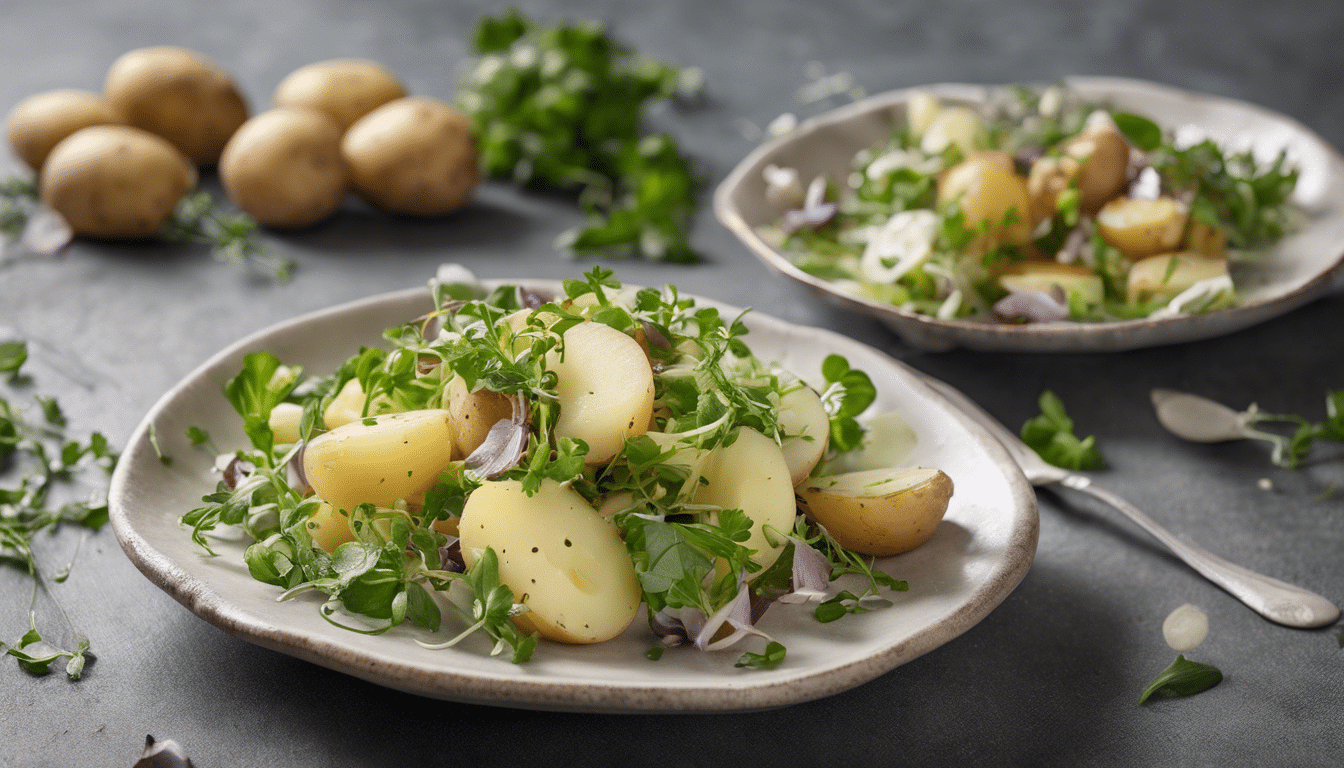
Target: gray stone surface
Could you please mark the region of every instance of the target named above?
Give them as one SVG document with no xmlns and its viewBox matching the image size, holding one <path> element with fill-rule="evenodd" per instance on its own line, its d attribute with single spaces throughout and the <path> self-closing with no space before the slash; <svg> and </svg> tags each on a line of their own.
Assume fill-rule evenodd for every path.
<svg viewBox="0 0 1344 768">
<path fill-rule="evenodd" d="M 542 713 L 452 704 L 403 695 L 242 642 L 196 618 L 139 576 L 107 530 L 89 538 L 68 582 L 56 588 L 73 624 L 91 637 L 97 658 L 81 682 L 29 677 L 11 663 L 0 664 L 0 766 L 130 766 L 147 734 L 181 741 L 198 766 L 399 766 L 412 764 L 697 765 L 1327 765 L 1344 755 L 1344 639 L 1339 628 L 1299 632 L 1269 624 L 1194 574 L 1111 513 L 1076 499 L 1044 494 L 1039 557 L 1023 584 L 987 620 L 944 647 L 848 693 L 782 710 L 718 716 L 602 716 Z M 781 3 L 690 0 L 608 3 L 575 1 L 523 6 L 543 19 L 598 17 L 652 56 L 705 69 L 712 99 L 702 110 L 654 116 L 696 155 L 711 185 L 751 148 L 737 122 L 762 124 L 789 109 L 811 61 L 849 72 L 870 92 L 935 81 L 1010 82 L 1082 74 L 1127 75 L 1249 100 L 1293 115 L 1337 146 L 1344 145 L 1344 59 L 1338 48 L 1344 5 L 1337 2 L 1099 2 Z M 1181 445 L 1158 428 L 1146 400 L 1151 386 L 1177 386 L 1243 404 L 1322 417 L 1325 389 L 1344 386 L 1344 298 L 1331 297 L 1263 326 L 1213 341 L 1114 355 L 922 354 L 906 347 L 872 322 L 824 306 L 759 266 L 705 211 L 695 235 L 709 262 L 684 268 L 635 263 L 618 266 L 627 282 L 676 282 L 684 289 L 847 333 L 956 385 L 1012 426 L 1031 415 L 1042 387 L 1059 392 L 1085 433 L 1096 433 L 1112 466 L 1098 478 L 1178 533 L 1238 562 L 1344 600 L 1344 498 L 1332 492 L 1344 479 L 1338 459 L 1291 472 L 1272 468 L 1260 447 Z M 35 340 L 33 374 L 41 389 L 59 394 L 76 428 L 98 428 L 121 444 L 156 398 L 213 352 L 243 335 L 304 311 L 424 281 L 441 261 L 459 261 L 486 277 L 567 277 L 579 269 L 552 253 L 551 238 L 579 218 L 569 201 L 489 183 L 467 210 L 441 221 L 395 220 L 351 203 L 337 219 L 309 231 L 269 238 L 300 265 L 289 286 L 260 283 L 191 249 L 77 243 L 59 257 L 0 268 L 0 329 Z M 98 89 L 108 63 L 130 47 L 173 42 L 206 52 L 232 71 L 257 106 L 288 71 L 311 60 L 362 55 L 384 61 L 421 94 L 452 98 L 475 18 L 500 6 L 484 3 L 223 0 L 210 3 L 4 1 L 0 6 L 0 108 L 54 86 Z M 1212 636 L 1194 655 L 1223 669 L 1224 684 L 1198 697 L 1136 706 L 1137 694 L 1174 656 L 1160 637 L 1161 619 L 1183 601 L 1209 612 Z M 0 639 L 11 641 L 25 630 L 26 580 L 0 570 Z M 40 542 L 53 558 L 68 555 L 77 533 Z"/>
</svg>

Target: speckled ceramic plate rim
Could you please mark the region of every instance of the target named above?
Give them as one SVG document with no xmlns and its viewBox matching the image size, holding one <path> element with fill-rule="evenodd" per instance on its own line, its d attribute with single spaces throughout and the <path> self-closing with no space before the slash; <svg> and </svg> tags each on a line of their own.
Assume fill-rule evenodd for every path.
<svg viewBox="0 0 1344 768">
<path fill-rule="evenodd" d="M 841 354 L 861 348 L 886 359 L 900 385 L 943 411 L 966 433 L 961 437 L 975 450 L 984 452 L 1009 489 L 997 514 L 1010 533 L 991 573 L 964 596 L 962 603 L 947 616 L 876 652 L 837 666 L 792 670 L 783 678 L 742 674 L 715 684 L 684 684 L 673 676 L 648 686 L 609 680 L 567 680 L 451 672 L 405 662 L 390 645 L 385 653 L 353 649 L 340 640 L 350 635 L 344 630 L 305 632 L 271 622 L 240 607 L 204 581 L 193 576 L 141 531 L 136 517 L 149 512 L 136 508 L 153 502 L 152 470 L 163 467 L 148 432 L 187 388 L 209 379 L 220 385 L 237 371 L 243 354 L 268 347 L 279 336 L 298 329 L 382 309 L 429 303 L 425 289 L 412 289 L 377 296 L 314 312 L 257 332 L 219 352 L 163 396 L 137 427 L 112 479 L 109 494 L 111 524 L 125 553 L 148 579 L 202 619 L 249 642 L 395 689 L 453 701 L 549 710 L 607 712 L 706 712 L 773 708 L 832 695 L 868 681 L 934 649 L 970 629 L 999 604 L 1025 576 L 1036 551 L 1038 523 L 1035 495 L 1009 456 L 990 435 L 923 384 L 899 362 L 846 337 L 819 329 L 806 329 L 755 312 L 748 316 L 755 327 L 768 325 L 803 333 Z M 511 281 L 552 289 L 557 284 L 546 281 Z M 201 478 L 201 492 L 209 492 L 211 480 Z M 186 510 L 156 510 L 175 517 Z M 188 530 L 176 529 L 181 538 L 189 538 Z M 272 589 L 256 581 L 257 589 Z"/>
<path fill-rule="evenodd" d="M 1033 324 L 1011 325 L 982 322 L 942 320 L 844 292 L 826 280 L 807 274 L 760 237 L 734 198 L 740 194 L 743 185 L 802 138 L 904 103 L 912 91 L 922 90 L 950 98 L 973 101 L 983 98 L 987 86 L 956 83 L 943 83 L 897 90 L 875 95 L 803 121 L 796 130 L 762 144 L 741 161 L 716 189 L 713 206 L 717 219 L 740 239 L 766 266 L 811 289 L 828 302 L 879 319 L 914 346 L 935 351 L 961 346 L 979 350 L 1044 352 L 1067 351 L 1117 351 L 1204 339 L 1227 334 L 1268 320 L 1306 304 L 1330 291 L 1344 260 L 1344 242 L 1336 243 L 1334 259 L 1311 279 L 1290 291 L 1216 312 L 1159 319 L 1141 319 L 1094 324 Z M 1121 78 L 1072 77 L 1065 82 L 1090 92 L 1125 91 L 1131 95 L 1145 91 L 1208 105 L 1239 110 L 1278 123 L 1316 143 L 1337 164 L 1344 164 L 1344 155 L 1293 118 L 1250 103 L 1207 94 L 1189 92 L 1154 83 Z"/>
</svg>

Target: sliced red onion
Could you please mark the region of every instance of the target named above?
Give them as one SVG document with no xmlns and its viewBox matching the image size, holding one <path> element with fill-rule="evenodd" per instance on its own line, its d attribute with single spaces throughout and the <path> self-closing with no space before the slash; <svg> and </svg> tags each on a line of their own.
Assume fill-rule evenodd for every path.
<svg viewBox="0 0 1344 768">
<path fill-rule="evenodd" d="M 465 467 L 488 479 L 494 479 L 515 466 L 521 461 L 527 449 L 529 434 L 527 421 L 530 414 L 521 396 L 513 395 L 510 400 L 513 407 L 512 418 L 499 420 L 492 426 L 483 442 L 464 461 Z"/>
<path fill-rule="evenodd" d="M 650 617 L 650 628 L 667 646 L 678 646 L 692 641 L 705 625 L 706 617 L 700 610 L 690 606 L 678 608 L 665 607 Z"/>
<path fill-rule="evenodd" d="M 441 570 L 453 573 L 465 573 L 466 567 L 461 550 L 460 538 L 449 537 L 449 542 L 438 549 Z"/>
<path fill-rule="evenodd" d="M 302 444 L 292 455 L 287 465 L 287 479 L 291 488 L 302 492 L 309 487 L 304 466 L 304 458 L 306 450 L 306 444 Z"/>
<path fill-rule="evenodd" d="M 642 325 L 645 337 L 650 346 L 664 350 L 670 350 L 673 348 L 671 342 L 652 324 L 643 320 Z"/>
<path fill-rule="evenodd" d="M 780 223 L 780 228 L 785 232 L 790 234 L 804 227 L 819 228 L 832 220 L 838 211 L 838 206 L 833 203 L 823 203 L 816 206 L 788 211 L 783 216 Z"/>
<path fill-rule="evenodd" d="M 55 254 L 73 239 L 73 231 L 66 219 L 58 212 L 46 206 L 39 206 L 30 215 L 22 234 L 22 242 L 25 248 L 33 253 L 46 256 Z"/>
<path fill-rule="evenodd" d="M 752 623 L 752 609 L 749 589 L 745 582 L 745 578 L 740 578 L 738 591 L 734 598 L 709 617 L 696 636 L 693 644 L 698 649 L 704 651 L 716 651 L 728 648 L 745 638 L 752 635 L 768 638 L 768 636 L 756 629 Z M 725 624 L 734 629 L 731 633 L 717 640 L 712 639 Z"/>
<path fill-rule="evenodd" d="M 1056 261 L 1065 264 L 1073 264 L 1081 260 L 1084 248 L 1090 244 L 1091 227 L 1089 222 L 1083 221 L 1069 232 L 1056 255 Z"/>
<path fill-rule="evenodd" d="M 225 485 L 231 490 L 236 489 L 251 473 L 255 469 L 254 465 L 246 461 L 235 455 L 224 469 L 222 478 Z"/>
<path fill-rule="evenodd" d="M 1049 322 L 1063 320 L 1069 316 L 1069 309 L 1063 289 L 1057 285 L 1052 285 L 1049 293 L 1033 290 L 1013 292 L 993 305 L 993 311 L 1001 320 L 1008 321 Z"/>
<path fill-rule="evenodd" d="M 523 307 L 529 309 L 535 309 L 554 300 L 554 296 L 549 292 L 520 287 L 518 289 L 518 299 Z"/>
<path fill-rule="evenodd" d="M 792 564 L 792 591 L 778 598 L 780 603 L 793 603 L 819 602 L 825 599 L 830 580 L 831 564 L 825 556 L 802 539 L 795 537 L 789 537 L 795 546 Z"/>
</svg>

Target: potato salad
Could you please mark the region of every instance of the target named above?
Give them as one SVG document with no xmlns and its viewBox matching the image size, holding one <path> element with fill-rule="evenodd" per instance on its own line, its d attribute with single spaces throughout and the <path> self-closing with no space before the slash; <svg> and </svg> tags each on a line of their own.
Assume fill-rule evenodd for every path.
<svg viewBox="0 0 1344 768">
<path fill-rule="evenodd" d="M 244 556 L 251 574 L 286 598 L 318 592 L 321 616 L 353 631 L 376 634 L 408 622 L 425 630 L 421 645 L 448 648 L 480 633 L 519 663 L 532 656 L 539 639 L 572 644 L 600 643 L 622 634 L 641 616 L 648 625 L 651 659 L 670 646 L 741 650 L 738 666 L 771 667 L 783 661 L 786 648 L 755 625 L 774 602 L 809 603 L 821 623 L 889 604 L 882 593 L 906 584 L 874 566 L 872 558 L 903 553 L 928 541 L 948 508 L 953 482 L 937 468 L 896 466 L 890 439 L 873 440 L 873 431 L 900 432 L 899 414 L 868 414 L 877 394 L 869 377 L 835 354 L 809 375 L 820 391 L 750 352 L 744 318 L 699 305 L 670 288 L 623 287 L 599 267 L 553 296 L 513 285 L 487 292 L 468 276 L 431 282 L 436 310 L 384 333 L 388 347 L 358 349 L 338 370 L 311 377 L 264 351 L 249 355 L 224 392 L 239 414 L 252 446 L 220 455 L 218 487 L 181 520 L 206 551 L 217 528 L 241 528 L 253 541 Z"/>
<path fill-rule="evenodd" d="M 1191 131 L 1168 132 L 1145 117 L 1086 102 L 1063 87 L 1022 87 L 999 89 L 983 104 L 944 103 L 928 92 L 914 91 L 905 105 L 903 118 L 889 140 L 857 153 L 849 177 L 802 179 L 795 169 L 770 166 L 764 171 L 768 199 L 786 213 L 762 234 L 781 248 L 801 270 L 834 282 L 860 296 L 947 320 L 963 319 L 1007 323 L 1066 321 L 1095 322 L 1196 313 L 1230 306 L 1238 300 L 1228 261 L 1252 260 L 1289 231 L 1295 217 L 1289 200 L 1299 175 L 1283 152 L 1268 162 L 1249 151 L 1233 152 Z"/>
</svg>

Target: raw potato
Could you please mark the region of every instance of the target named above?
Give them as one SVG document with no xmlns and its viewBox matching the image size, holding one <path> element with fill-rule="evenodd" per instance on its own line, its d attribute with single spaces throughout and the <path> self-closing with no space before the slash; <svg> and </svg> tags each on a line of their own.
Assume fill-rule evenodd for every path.
<svg viewBox="0 0 1344 768">
<path fill-rule="evenodd" d="M 789 471 L 791 485 L 796 486 L 805 480 L 825 454 L 829 444 L 829 417 L 817 393 L 810 387 L 803 385 L 781 398 L 777 417 L 780 429 L 785 436 L 780 445 Z"/>
<path fill-rule="evenodd" d="M 787 541 L 784 537 L 791 533 L 797 510 L 789 469 L 782 451 L 774 441 L 749 427 L 741 427 L 736 440 L 731 445 L 714 450 L 700 467 L 702 482 L 694 497 L 695 503 L 711 505 L 726 509 L 741 509 L 752 521 L 751 535 L 743 545 L 756 551 L 751 559 L 766 568 L 777 559 Z M 709 513 L 709 522 L 717 524 L 716 515 Z M 773 537 L 765 531 L 768 526 L 777 532 Z"/>
<path fill-rule="evenodd" d="M 1107 203 L 1098 213 L 1096 223 L 1103 239 L 1132 259 L 1138 259 L 1175 250 L 1181 242 L 1186 226 L 1188 215 L 1186 207 L 1172 198 L 1163 197 L 1151 200 L 1147 199 L 1118 198 Z"/>
<path fill-rule="evenodd" d="M 1027 261 L 1011 264 L 1004 268 L 998 279 L 1000 285 L 1009 292 L 1038 291 L 1049 293 L 1053 286 L 1058 286 L 1068 294 L 1077 294 L 1090 305 L 1100 305 L 1104 297 L 1104 287 L 1102 278 L 1087 267 L 1046 261 Z"/>
<path fill-rule="evenodd" d="M 171 144 L 157 136 L 129 126 L 93 126 L 76 132 L 58 144 L 47 159 L 40 177 L 40 192 L 43 202 L 60 213 L 78 235 L 106 238 L 141 238 L 155 236 L 182 199 L 197 183 L 197 171 Z"/>
<path fill-rule="evenodd" d="M 305 448 L 303 466 L 308 481 L 318 496 L 338 509 L 353 510 L 358 504 L 371 503 L 380 507 L 392 507 L 395 502 L 422 493 L 435 485 L 439 475 L 453 460 L 453 436 L 449 412 L 437 409 L 405 412 L 374 417 L 372 424 L 355 421 L 312 439 Z"/>
<path fill-rule="evenodd" d="M 63 89 L 36 94 L 21 101 L 10 112 L 6 122 L 9 141 L 15 155 L 35 171 L 40 171 L 47 157 L 57 144 L 80 129 L 97 125 L 122 124 L 126 121 L 103 96 L 79 90 Z"/>
<path fill-rule="evenodd" d="M 988 244 L 1025 244 L 1029 241 L 1031 209 L 1026 183 L 1010 166 L 1006 167 L 994 152 L 975 155 L 946 171 L 940 179 L 938 186 L 938 206 L 944 208 L 955 201 L 959 203 L 967 228 L 990 226 Z M 1004 224 L 1009 218 L 1012 211 L 1012 222 Z"/>
<path fill-rule="evenodd" d="M 536 631 L 548 639 L 569 643 L 597 643 L 618 636 L 637 616 L 643 595 L 636 573 L 615 525 L 601 517 L 576 490 L 546 478 L 537 492 L 527 497 L 518 481 L 488 482 L 469 496 L 460 523 L 461 551 L 469 568 L 489 546 L 498 558 L 499 578 L 529 610 L 513 620 L 524 632 Z"/>
<path fill-rule="evenodd" d="M 460 455 L 467 456 L 483 443 L 492 426 L 499 421 L 512 419 L 512 406 L 507 397 L 501 394 L 483 389 L 471 393 L 460 376 L 454 376 L 448 385 L 449 410 L 453 420 L 456 444 Z"/>
<path fill-rule="evenodd" d="M 447 104 L 426 98 L 408 97 L 389 102 L 374 110 L 353 124 L 342 139 L 342 150 L 356 191 L 368 201 L 389 211 L 426 216 L 445 214 L 463 206 L 469 199 L 479 180 L 478 153 L 469 119 Z"/>
<path fill-rule="evenodd" d="M 1222 259 L 1210 258 L 1196 253 L 1182 252 L 1150 257 L 1137 262 L 1130 269 L 1127 286 L 1127 300 L 1131 303 L 1159 300 L 1166 301 L 1203 280 L 1228 276 L 1227 262 Z"/>
<path fill-rule="evenodd" d="M 263 113 L 249 120 L 233 135 L 220 158 L 219 174 L 226 193 L 236 205 L 263 225 L 281 228 L 306 227 L 327 218 L 338 208 L 347 190 L 347 174 L 340 152 L 340 131 L 330 119 L 313 110 L 280 108 Z"/>
<path fill-rule="evenodd" d="M 366 396 L 358 380 L 350 378 L 323 411 L 323 420 L 327 429 L 335 429 L 363 418 Z M 368 415 L 375 416 L 393 411 L 394 407 L 386 397 L 380 394 L 369 403 Z"/>
<path fill-rule="evenodd" d="M 214 165 L 234 132 L 248 119 L 248 107 L 230 75 L 209 58 L 184 48 L 162 46 L 131 50 L 113 63 L 106 77 L 104 92 L 112 106 L 123 114 L 130 124 L 165 138 L 199 166 Z"/>
<path fill-rule="evenodd" d="M 864 471 L 811 479 L 798 490 L 810 517 L 823 526 L 843 546 L 854 551 L 875 556 L 888 556 L 907 552 L 921 545 L 931 537 L 945 514 L 953 491 L 952 480 L 940 470 L 924 468 L 903 468 Z"/>
<path fill-rule="evenodd" d="M 316 62 L 297 69 L 281 81 L 274 94 L 273 101 L 277 107 L 293 107 L 314 109 L 325 114 L 335 122 L 341 133 L 370 111 L 390 101 L 407 96 L 403 85 L 393 73 L 378 63 L 367 60 L 350 58 Z"/>
<path fill-rule="evenodd" d="M 584 321 L 563 333 L 563 360 L 558 349 L 548 354 L 547 366 L 557 374 L 557 392 L 560 411 L 555 430 L 557 436 L 583 440 L 590 448 L 585 462 L 590 465 L 605 465 L 622 450 L 626 439 L 646 433 L 651 420 L 654 395 L 653 373 L 643 350 L 633 338 L 605 324 Z"/>
</svg>

